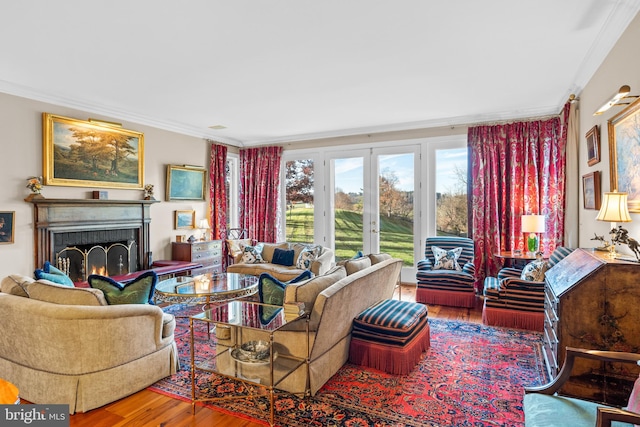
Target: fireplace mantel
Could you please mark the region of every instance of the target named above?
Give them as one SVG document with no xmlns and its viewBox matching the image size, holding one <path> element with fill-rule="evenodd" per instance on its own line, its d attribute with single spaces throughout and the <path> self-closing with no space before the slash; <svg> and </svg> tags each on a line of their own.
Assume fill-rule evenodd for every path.
<svg viewBox="0 0 640 427">
<path fill-rule="evenodd" d="M 150 205 L 160 202 L 156 200 L 111 200 L 89 199 L 57 199 L 35 198 L 29 201 L 34 205 L 34 220 L 35 268 L 41 268 L 45 261 L 55 262 L 55 239 L 57 233 L 123 229 L 134 229 L 137 235 L 138 245 L 138 261 L 144 264 L 137 266 L 137 269 L 147 269 L 151 261 L 151 256 L 149 239 Z"/>
</svg>

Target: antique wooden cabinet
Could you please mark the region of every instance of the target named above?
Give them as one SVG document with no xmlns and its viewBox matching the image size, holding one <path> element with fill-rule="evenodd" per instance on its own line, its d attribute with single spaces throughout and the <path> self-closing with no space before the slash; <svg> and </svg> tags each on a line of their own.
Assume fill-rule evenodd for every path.
<svg viewBox="0 0 640 427">
<path fill-rule="evenodd" d="M 546 273 L 546 289 L 544 338 L 543 349 L 546 363 L 551 377 L 555 377 L 564 361 L 564 350 L 567 346 L 599 350 L 638 352 L 640 348 L 640 264 L 612 259 L 606 253 L 588 249 L 577 249 Z M 581 360 L 574 368 L 572 379 L 560 391 L 565 394 L 613 404 L 626 404 L 634 381 L 638 376 L 638 370 L 630 371 L 626 365 Z"/>
<path fill-rule="evenodd" d="M 192 243 L 184 242 L 172 242 L 172 259 L 181 261 L 196 262 L 202 264 L 203 267 L 192 271 L 193 275 L 208 273 L 222 273 L 222 240 L 211 240 L 209 241 L 197 241 Z"/>
</svg>

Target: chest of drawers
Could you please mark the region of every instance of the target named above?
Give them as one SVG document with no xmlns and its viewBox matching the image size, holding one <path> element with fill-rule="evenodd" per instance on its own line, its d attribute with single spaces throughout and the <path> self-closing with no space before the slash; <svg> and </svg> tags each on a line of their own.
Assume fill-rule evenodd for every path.
<svg viewBox="0 0 640 427">
<path fill-rule="evenodd" d="M 192 270 L 193 275 L 208 273 L 222 273 L 222 240 L 211 240 L 209 241 L 200 241 L 191 243 L 185 242 L 172 242 L 172 259 L 174 260 L 198 263 L 202 264 L 202 268 Z"/>
</svg>

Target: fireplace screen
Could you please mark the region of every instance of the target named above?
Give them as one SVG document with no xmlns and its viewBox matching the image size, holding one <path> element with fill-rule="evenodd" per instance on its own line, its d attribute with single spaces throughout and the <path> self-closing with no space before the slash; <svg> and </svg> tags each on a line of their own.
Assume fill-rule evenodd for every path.
<svg viewBox="0 0 640 427">
<path fill-rule="evenodd" d="M 129 242 L 120 242 L 107 245 L 93 245 L 66 247 L 56 254 L 56 261 L 57 267 L 70 277 L 75 282 L 79 282 L 86 281 L 89 275 L 93 274 L 97 274 L 105 276 L 115 276 L 129 273 L 133 270 L 129 267 L 132 266 L 134 272 L 137 265 L 137 245 L 135 241 Z"/>
</svg>

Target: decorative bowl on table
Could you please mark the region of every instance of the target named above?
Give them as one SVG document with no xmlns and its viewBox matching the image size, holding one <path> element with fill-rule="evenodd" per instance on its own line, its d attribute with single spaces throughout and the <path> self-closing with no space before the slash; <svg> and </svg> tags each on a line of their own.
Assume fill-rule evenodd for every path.
<svg viewBox="0 0 640 427">
<path fill-rule="evenodd" d="M 270 344 L 266 341 L 257 340 L 255 341 L 250 341 L 243 344 L 239 347 L 234 348 L 231 352 L 231 357 L 237 361 L 242 363 L 263 364 L 270 362 Z M 277 355 L 278 354 L 274 354 L 274 360 Z"/>
</svg>

